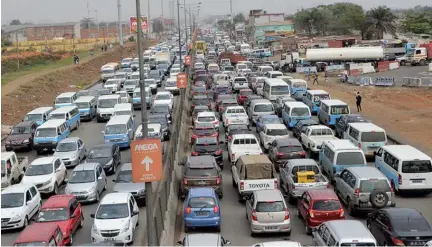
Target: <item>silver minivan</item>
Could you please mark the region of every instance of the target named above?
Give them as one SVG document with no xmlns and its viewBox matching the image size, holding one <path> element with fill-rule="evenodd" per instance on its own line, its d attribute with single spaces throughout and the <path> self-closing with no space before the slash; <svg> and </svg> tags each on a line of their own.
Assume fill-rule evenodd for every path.
<svg viewBox="0 0 432 247">
<path fill-rule="evenodd" d="M 383 208 L 389 206 L 395 207 L 395 196 L 385 175 L 375 167 L 353 167 L 347 168 L 335 177 L 335 185 L 334 190 L 342 202 L 346 204 L 349 215 L 353 215 L 358 211 L 371 211 Z"/>
<path fill-rule="evenodd" d="M 377 241 L 366 227 L 361 221 L 355 220 L 331 220 L 323 223 L 318 227 L 312 229 L 312 233 L 313 241 L 315 246 L 335 246 L 339 247 L 346 246 L 357 246 L 368 247 L 377 246 Z"/>
</svg>

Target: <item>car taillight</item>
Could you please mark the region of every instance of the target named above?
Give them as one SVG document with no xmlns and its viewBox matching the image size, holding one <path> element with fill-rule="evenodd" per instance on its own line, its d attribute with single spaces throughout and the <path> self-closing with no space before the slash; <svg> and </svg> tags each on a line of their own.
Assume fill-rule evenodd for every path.
<svg viewBox="0 0 432 247">
<path fill-rule="evenodd" d="M 215 124 L 218 124 L 219 122 L 219 120 L 216 120 L 211 123 Z"/>
<path fill-rule="evenodd" d="M 252 211 L 252 220 L 254 221 L 258 221 L 256 213 L 256 211 L 254 208 Z"/>
<path fill-rule="evenodd" d="M 285 220 L 288 220 L 289 218 L 289 211 L 287 208 L 285 211 Z"/>
<path fill-rule="evenodd" d="M 283 157 L 284 155 L 285 154 L 281 152 L 277 152 L 277 156 L 279 157 Z"/>
<path fill-rule="evenodd" d="M 187 207 L 185 211 L 186 214 L 190 214 L 191 212 L 191 208 L 189 207 Z"/>
<path fill-rule="evenodd" d="M 188 181 L 185 177 L 183 181 L 186 186 L 188 183 Z"/>
<path fill-rule="evenodd" d="M 399 173 L 398 175 L 398 184 L 401 185 L 402 185 L 402 177 Z"/>
<path fill-rule="evenodd" d="M 276 178 L 274 181 L 274 189 L 277 189 L 278 187 L 278 181 Z"/>
<path fill-rule="evenodd" d="M 403 246 L 405 245 L 403 241 L 399 239 L 392 237 L 391 236 L 392 241 L 395 246 Z"/>
<path fill-rule="evenodd" d="M 311 218 L 314 218 L 314 211 L 313 210 L 309 210 L 309 214 Z"/>
<path fill-rule="evenodd" d="M 360 192 L 361 191 L 357 188 L 354 193 L 354 195 L 355 197 L 359 197 Z"/>
<path fill-rule="evenodd" d="M 214 213 L 218 213 L 219 211 L 219 207 L 215 206 L 213 209 Z"/>
<path fill-rule="evenodd" d="M 306 157 L 306 152 L 303 151 L 299 153 L 302 157 Z"/>
<path fill-rule="evenodd" d="M 240 184 L 240 190 L 244 190 L 244 181 L 241 181 Z"/>
<path fill-rule="evenodd" d="M 234 155 L 233 153 L 231 158 L 233 162 L 235 159 L 235 154 Z"/>
<path fill-rule="evenodd" d="M 344 215 L 344 211 L 342 207 L 340 210 L 340 217 L 343 217 Z"/>
<path fill-rule="evenodd" d="M 206 105 L 209 107 L 211 107 L 211 103 L 210 103 Z"/>
<path fill-rule="evenodd" d="M 219 184 L 220 184 L 221 180 L 221 178 L 219 176 L 216 180 L 216 183 Z"/>
<path fill-rule="evenodd" d="M 218 155 L 222 154 L 222 149 L 220 149 L 216 151 L 215 154 Z"/>
<path fill-rule="evenodd" d="M 193 151 L 191 154 L 194 156 L 198 156 L 199 155 L 198 152 Z"/>
</svg>

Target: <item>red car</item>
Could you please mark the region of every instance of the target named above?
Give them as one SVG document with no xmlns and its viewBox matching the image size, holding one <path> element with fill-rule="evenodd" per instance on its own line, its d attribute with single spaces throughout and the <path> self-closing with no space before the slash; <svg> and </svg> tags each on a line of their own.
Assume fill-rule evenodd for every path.
<svg viewBox="0 0 432 247">
<path fill-rule="evenodd" d="M 73 235 L 77 230 L 82 227 L 84 223 L 84 219 L 83 212 L 81 204 L 77 201 L 75 196 L 71 195 L 54 195 L 49 198 L 42 206 L 39 213 L 35 224 L 42 226 L 46 224 L 50 224 L 54 221 L 59 226 L 63 234 L 64 242 L 65 244 L 72 245 L 73 241 Z"/>
<path fill-rule="evenodd" d="M 53 223 L 36 224 L 32 224 L 26 227 L 19 235 L 14 242 L 13 246 L 64 246 L 67 244 L 64 240 L 62 231 L 54 221 Z"/>
<path fill-rule="evenodd" d="M 219 133 L 217 129 L 216 130 L 213 123 L 196 123 L 191 137 L 191 143 L 194 143 L 197 138 L 204 137 L 217 137 L 218 141 L 219 139 Z"/>
<path fill-rule="evenodd" d="M 244 101 L 248 98 L 246 97 L 253 94 L 253 91 L 250 89 L 242 89 L 239 91 L 238 98 L 238 103 L 239 105 L 243 105 Z"/>
<path fill-rule="evenodd" d="M 318 189 L 314 190 L 309 190 L 303 193 L 302 197 L 297 201 L 297 208 L 300 216 L 305 222 L 306 233 L 311 235 L 311 228 L 315 227 L 326 221 L 333 220 L 341 220 L 345 219 L 344 212 L 343 208 L 335 192 L 331 189 Z"/>
</svg>

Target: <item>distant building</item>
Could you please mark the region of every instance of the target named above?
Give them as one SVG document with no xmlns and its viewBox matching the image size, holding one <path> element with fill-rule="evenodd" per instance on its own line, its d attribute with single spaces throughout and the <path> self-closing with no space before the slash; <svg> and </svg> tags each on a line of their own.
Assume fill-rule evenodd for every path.
<svg viewBox="0 0 432 247">
<path fill-rule="evenodd" d="M 118 37 L 119 35 L 119 29 L 117 25 L 115 26 L 110 26 L 108 27 L 104 26 L 104 27 L 100 26 L 99 28 L 95 27 L 91 28 L 88 29 L 84 28 L 80 30 L 80 35 L 82 39 L 97 38 L 107 38 Z M 127 24 L 122 24 L 122 27 L 123 35 L 129 35 L 131 31 L 129 25 Z"/>
<path fill-rule="evenodd" d="M 73 37 L 80 38 L 80 22 L 69 22 L 67 23 L 38 24 L 24 25 L 14 25 L 2 27 L 2 37 L 3 37 L 13 42 L 19 41 L 17 42 L 31 41 L 46 40 L 50 40 L 58 38 L 70 39 Z"/>
<path fill-rule="evenodd" d="M 284 13 L 268 13 L 261 9 L 257 10 L 250 10 L 249 15 L 249 21 L 248 26 L 252 32 L 252 40 L 255 45 L 275 41 L 276 37 L 285 36 L 290 35 L 294 33 L 294 24 L 292 20 L 285 20 Z"/>
</svg>

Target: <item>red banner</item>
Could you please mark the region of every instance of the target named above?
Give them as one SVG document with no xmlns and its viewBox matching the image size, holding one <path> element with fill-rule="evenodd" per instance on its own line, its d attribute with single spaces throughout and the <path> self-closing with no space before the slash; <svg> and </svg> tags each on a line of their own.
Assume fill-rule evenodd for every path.
<svg viewBox="0 0 432 247">
<path fill-rule="evenodd" d="M 137 33 L 138 29 L 137 28 L 137 18 L 135 17 L 130 17 L 130 24 L 129 22 L 130 29 L 132 33 Z M 143 33 L 147 33 L 148 31 L 148 24 L 147 17 L 143 16 L 141 18 L 141 28 Z"/>
<path fill-rule="evenodd" d="M 354 69 L 349 71 L 350 76 L 359 76 L 362 72 L 362 71 L 358 69 Z"/>
</svg>

